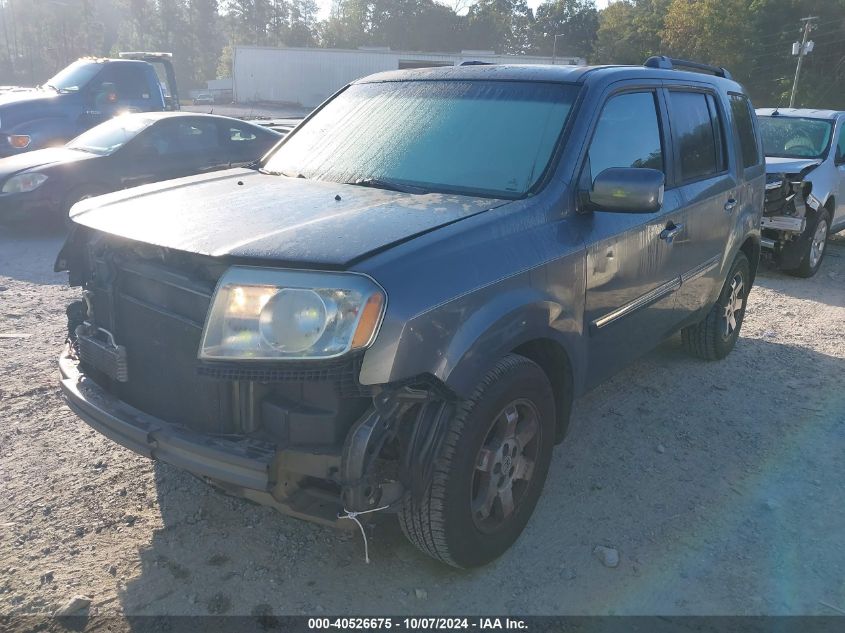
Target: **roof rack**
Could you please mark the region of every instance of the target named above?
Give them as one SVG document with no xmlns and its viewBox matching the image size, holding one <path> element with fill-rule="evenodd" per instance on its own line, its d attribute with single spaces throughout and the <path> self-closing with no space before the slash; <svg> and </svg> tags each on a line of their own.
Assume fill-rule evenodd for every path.
<svg viewBox="0 0 845 633">
<path fill-rule="evenodd" d="M 665 56 L 652 56 L 647 59 L 643 65 L 649 68 L 671 69 L 680 68 L 687 68 L 714 74 L 716 76 L 728 79 L 732 79 L 730 72 L 724 68 L 687 60 L 672 58 Z"/>
<path fill-rule="evenodd" d="M 495 63 L 493 62 L 488 62 L 473 60 L 471 61 L 464 61 L 459 64 L 459 66 L 464 66 L 485 65 L 495 65 Z"/>
</svg>

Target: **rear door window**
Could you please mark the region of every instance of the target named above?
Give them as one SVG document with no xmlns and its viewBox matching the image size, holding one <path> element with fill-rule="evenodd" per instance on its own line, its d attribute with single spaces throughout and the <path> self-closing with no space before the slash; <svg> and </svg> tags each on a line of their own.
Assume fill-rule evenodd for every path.
<svg viewBox="0 0 845 633">
<path fill-rule="evenodd" d="M 226 136 L 230 142 L 237 144 L 247 144 L 257 139 L 257 136 L 254 130 L 248 127 L 228 124 L 225 126 L 226 130 Z"/>
<path fill-rule="evenodd" d="M 744 95 L 732 94 L 730 98 L 731 107 L 734 123 L 741 148 L 743 167 L 748 168 L 759 164 L 761 160 L 756 132 L 753 123 L 751 105 L 748 99 Z"/>
<path fill-rule="evenodd" d="M 588 154 L 591 183 L 605 169 L 618 167 L 649 168 L 664 171 L 664 158 L 655 92 L 651 91 L 625 93 L 611 97 L 604 106 L 595 130 Z"/>
<path fill-rule="evenodd" d="M 675 146 L 679 159 L 682 183 L 691 182 L 707 178 L 723 172 L 726 168 L 719 111 L 712 95 L 707 93 L 672 90 L 669 94 L 671 128 Z"/>
<path fill-rule="evenodd" d="M 254 125 L 240 124 L 224 120 L 220 122 L 222 141 L 228 157 L 232 160 L 237 162 L 257 160 L 263 156 L 281 137 Z"/>
</svg>

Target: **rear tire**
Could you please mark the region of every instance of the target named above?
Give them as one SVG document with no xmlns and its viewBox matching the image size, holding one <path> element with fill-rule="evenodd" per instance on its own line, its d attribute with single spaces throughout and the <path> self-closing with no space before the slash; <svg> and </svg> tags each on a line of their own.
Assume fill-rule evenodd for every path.
<svg viewBox="0 0 845 633">
<path fill-rule="evenodd" d="M 829 235 L 830 225 L 830 213 L 826 208 L 822 208 L 818 214 L 815 223 L 807 230 L 812 231 L 811 236 L 807 241 L 806 249 L 802 257 L 801 263 L 797 268 L 783 271 L 788 274 L 799 277 L 806 278 L 814 276 L 818 270 L 823 260 L 826 249 L 826 243 Z"/>
<path fill-rule="evenodd" d="M 530 518 L 540 494 L 549 468 L 555 437 L 555 406 L 552 388 L 546 375 L 538 365 L 524 357 L 512 354 L 503 358 L 481 381 L 470 398 L 459 405 L 452 418 L 440 454 L 436 459 L 432 484 L 418 503 L 407 494 L 399 514 L 399 522 L 405 536 L 420 550 L 439 561 L 461 568 L 481 566 L 499 557 L 516 541 Z"/>
<path fill-rule="evenodd" d="M 720 360 L 727 356 L 732 350 L 739 335 L 745 312 L 748 294 L 751 288 L 750 264 L 745 254 L 740 250 L 734 261 L 718 299 L 706 317 L 701 321 L 682 330 L 682 342 L 687 352 L 696 357 L 706 360 Z"/>
</svg>

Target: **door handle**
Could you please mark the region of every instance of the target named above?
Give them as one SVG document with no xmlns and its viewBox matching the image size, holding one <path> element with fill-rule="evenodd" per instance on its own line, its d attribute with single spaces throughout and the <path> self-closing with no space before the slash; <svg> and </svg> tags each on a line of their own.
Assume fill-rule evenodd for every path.
<svg viewBox="0 0 845 633">
<path fill-rule="evenodd" d="M 724 208 L 727 213 L 732 213 L 735 208 L 736 208 L 737 204 L 737 200 L 733 198 L 731 198 L 725 203 Z"/>
<path fill-rule="evenodd" d="M 680 234 L 683 230 L 684 226 L 683 224 L 676 224 L 669 222 L 664 230 L 659 234 L 659 238 L 666 241 L 668 244 L 672 244 L 675 237 Z"/>
</svg>

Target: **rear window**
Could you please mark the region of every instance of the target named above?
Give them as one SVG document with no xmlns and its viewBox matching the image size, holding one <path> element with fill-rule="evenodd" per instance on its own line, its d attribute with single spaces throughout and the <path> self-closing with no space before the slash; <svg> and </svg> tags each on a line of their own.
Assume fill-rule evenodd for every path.
<svg viewBox="0 0 845 633">
<path fill-rule="evenodd" d="M 698 92 L 670 91 L 669 96 L 671 108 L 672 133 L 680 155 L 681 178 L 682 182 L 689 182 L 706 178 L 722 172 L 726 169 L 722 141 L 722 134 L 718 110 L 712 95 Z"/>
<path fill-rule="evenodd" d="M 742 95 L 731 95 L 730 99 L 733 118 L 741 148 L 743 165 L 746 168 L 758 165 L 761 161 L 758 143 L 753 123 L 751 105 L 748 99 Z"/>
</svg>

